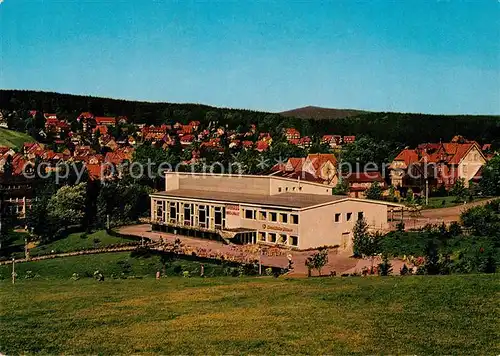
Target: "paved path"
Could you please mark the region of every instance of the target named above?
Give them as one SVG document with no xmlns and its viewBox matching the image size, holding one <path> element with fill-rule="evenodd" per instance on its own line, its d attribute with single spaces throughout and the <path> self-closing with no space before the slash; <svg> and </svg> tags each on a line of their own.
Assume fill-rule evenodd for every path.
<svg viewBox="0 0 500 356">
<path fill-rule="evenodd" d="M 145 237 L 149 238 L 154 241 L 160 241 L 160 238 L 167 243 L 172 244 L 176 239 L 180 240 L 186 252 L 192 251 L 198 254 L 200 252 L 213 258 L 219 258 L 222 256 L 228 260 L 232 258 L 238 261 L 247 262 L 258 260 L 259 256 L 259 245 L 225 245 L 220 242 L 211 240 L 194 238 L 181 235 L 177 235 L 160 232 L 152 232 L 149 224 L 125 226 L 118 229 L 120 233 Z M 263 265 L 279 267 L 284 268 L 288 266 L 288 255 L 292 255 L 293 269 L 289 275 L 294 276 L 307 276 L 308 271 L 305 262 L 307 258 L 317 251 L 299 251 L 282 248 L 262 246 L 264 253 L 261 257 L 261 261 Z M 322 274 L 329 274 L 334 271 L 339 275 L 348 270 L 355 269 L 360 260 L 352 258 L 346 253 L 336 253 L 332 248 L 329 252 L 329 263 L 322 269 Z M 318 274 L 314 270 L 313 275 Z"/>
<path fill-rule="evenodd" d="M 498 198 L 491 198 L 464 204 L 446 208 L 426 209 L 421 211 L 421 215 L 416 218 L 411 217 L 405 214 L 404 219 L 406 229 L 410 229 L 419 228 L 423 227 L 428 224 L 439 224 L 443 223 L 448 224 L 455 221 L 459 221 L 461 213 L 472 207 L 477 206 L 484 205 L 488 202 Z"/>
</svg>

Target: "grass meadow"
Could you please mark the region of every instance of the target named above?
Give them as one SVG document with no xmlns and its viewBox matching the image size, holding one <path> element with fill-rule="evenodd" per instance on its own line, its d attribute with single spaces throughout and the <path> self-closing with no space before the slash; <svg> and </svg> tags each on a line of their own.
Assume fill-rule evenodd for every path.
<svg viewBox="0 0 500 356">
<path fill-rule="evenodd" d="M 113 236 L 109 234 L 104 230 L 100 230 L 95 232 L 87 234 L 82 232 L 69 234 L 68 236 L 62 239 L 56 240 L 49 243 L 40 245 L 30 250 L 31 255 L 34 256 L 48 254 L 52 251 L 56 253 L 61 253 L 94 248 L 101 248 L 113 244 L 128 243 L 126 242 L 138 241 L 138 239 L 131 239 Z"/>
<path fill-rule="evenodd" d="M 35 142 L 34 138 L 24 133 L 11 130 L 4 128 L 0 128 L 0 146 L 7 146 L 13 148 L 21 148 L 25 142 Z"/>
<path fill-rule="evenodd" d="M 71 280 L 58 273 L 59 278 L 19 280 L 14 286 L 7 280 L 0 281 L 0 353 L 101 354 L 161 353 L 166 354 L 350 354 L 500 354 L 500 278 L 496 275 L 411 276 L 407 277 L 366 277 L 293 279 L 268 277 L 164 278 L 157 280 L 153 278 L 97 281 L 90 279 Z"/>
</svg>

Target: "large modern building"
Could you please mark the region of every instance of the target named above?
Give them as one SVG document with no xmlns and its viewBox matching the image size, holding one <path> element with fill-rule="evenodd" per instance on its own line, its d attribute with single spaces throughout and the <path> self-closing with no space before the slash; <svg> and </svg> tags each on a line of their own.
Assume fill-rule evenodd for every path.
<svg viewBox="0 0 500 356">
<path fill-rule="evenodd" d="M 371 229 L 384 230 L 388 229 L 388 203 L 333 195 L 331 186 L 298 180 L 271 176 L 199 174 L 193 173 L 167 173 L 165 191 L 151 194 L 151 217 L 153 230 L 204 238 L 231 241 L 235 243 L 259 243 L 286 246 L 301 249 L 338 245 L 344 250 L 352 247 L 352 230 L 356 221 L 364 217 Z"/>
</svg>

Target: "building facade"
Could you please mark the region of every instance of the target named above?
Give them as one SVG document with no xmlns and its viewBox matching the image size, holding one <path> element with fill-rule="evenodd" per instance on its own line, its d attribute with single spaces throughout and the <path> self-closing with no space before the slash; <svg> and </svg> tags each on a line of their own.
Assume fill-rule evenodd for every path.
<svg viewBox="0 0 500 356">
<path fill-rule="evenodd" d="M 321 184 L 270 176 L 246 176 L 214 175 L 183 173 L 166 173 L 166 191 L 151 194 L 151 219 L 153 230 L 204 238 L 222 240 L 237 243 L 258 243 L 303 249 L 337 245 L 342 249 L 349 250 L 352 246 L 352 230 L 357 220 L 364 218 L 373 230 L 387 230 L 387 203 L 332 195 L 332 188 Z"/>
<path fill-rule="evenodd" d="M 447 189 L 451 188 L 458 179 L 463 179 L 465 186 L 469 186 L 469 181 L 473 179 L 481 168 L 486 164 L 486 159 L 478 143 L 474 141 L 468 141 L 460 136 L 455 136 L 450 143 L 428 143 L 419 145 L 416 149 L 412 149 L 406 148 L 400 152 L 390 165 L 390 170 L 391 184 L 395 187 L 406 188 L 410 188 L 415 191 L 421 191 L 425 185 L 426 179 L 431 188 L 443 186 Z"/>
</svg>

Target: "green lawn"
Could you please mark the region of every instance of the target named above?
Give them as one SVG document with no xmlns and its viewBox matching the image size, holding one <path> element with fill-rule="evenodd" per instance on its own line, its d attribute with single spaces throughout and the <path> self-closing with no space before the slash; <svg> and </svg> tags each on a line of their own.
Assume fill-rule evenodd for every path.
<svg viewBox="0 0 500 356">
<path fill-rule="evenodd" d="M 16 147 L 21 148 L 25 142 L 35 142 L 34 138 L 24 133 L 19 132 L 3 128 L 0 128 L 0 146 L 7 146 L 12 148 Z"/>
<path fill-rule="evenodd" d="M 7 281 L 0 282 L 0 352 L 7 354 L 31 353 L 68 354 L 314 354 L 483 354 L 498 355 L 500 351 L 499 275 L 464 275 L 455 276 L 368 277 L 295 279 L 265 277 L 257 278 L 184 278 L 108 280 L 100 282 L 89 279 L 78 280 L 23 280 L 13 286 Z"/>
<path fill-rule="evenodd" d="M 455 196 L 447 196 L 445 197 L 429 197 L 428 205 L 426 207 L 424 204 L 424 208 L 428 209 L 439 208 L 443 208 L 455 206 L 461 204 L 463 204 L 463 202 L 457 202 Z M 443 203 L 444 200 L 444 205 Z"/>
<path fill-rule="evenodd" d="M 130 239 L 112 236 L 108 234 L 105 230 L 100 230 L 91 234 L 75 233 L 69 235 L 65 238 L 51 242 L 51 243 L 40 245 L 30 250 L 31 255 L 34 256 L 46 254 L 50 254 L 52 250 L 56 253 L 68 252 L 94 248 L 104 247 L 109 245 L 135 241 L 139 241 L 136 239 Z"/>
<path fill-rule="evenodd" d="M 75 272 L 82 278 L 92 278 L 94 271 L 99 270 L 106 278 L 121 277 L 124 275 L 130 277 L 154 277 L 157 271 L 162 271 L 163 266 L 159 256 L 154 254 L 147 257 L 131 257 L 131 252 L 121 252 L 117 253 L 106 253 L 68 257 L 22 263 L 16 263 L 15 268 L 18 276 L 18 280 L 24 280 L 29 273 L 36 275 L 35 280 L 66 280 L 71 278 Z M 181 276 L 184 271 L 189 271 L 191 275 L 200 275 L 200 262 L 180 258 L 169 263 L 165 271 L 168 276 Z M 206 276 L 217 276 L 222 275 L 227 272 L 229 268 L 219 264 L 211 263 L 203 263 L 205 267 L 204 271 Z M 11 265 L 2 265 L 0 268 L 0 280 L 6 280 L 11 278 Z"/>
</svg>

